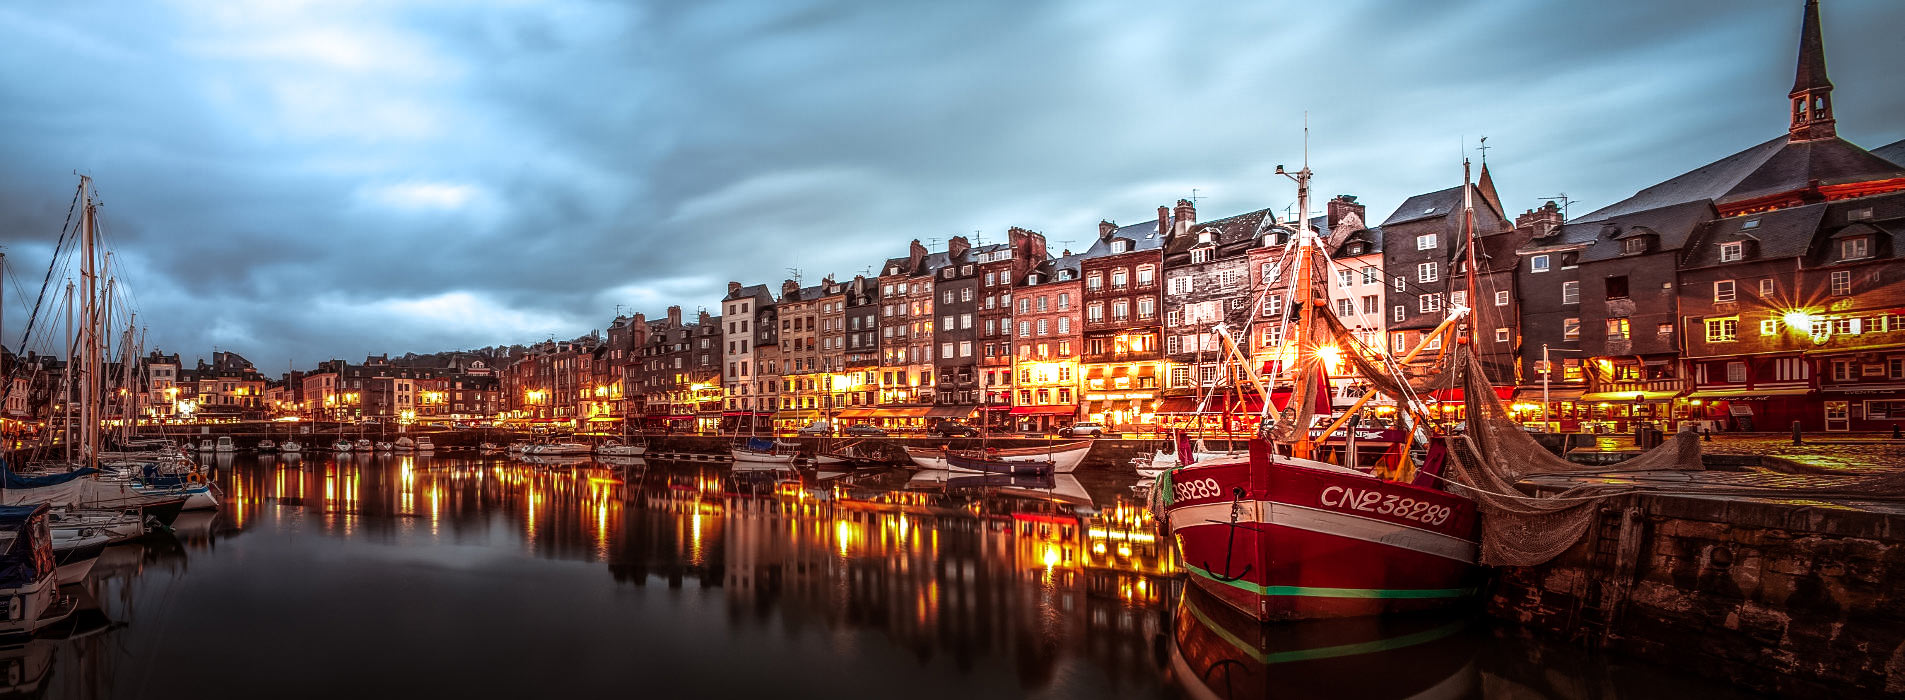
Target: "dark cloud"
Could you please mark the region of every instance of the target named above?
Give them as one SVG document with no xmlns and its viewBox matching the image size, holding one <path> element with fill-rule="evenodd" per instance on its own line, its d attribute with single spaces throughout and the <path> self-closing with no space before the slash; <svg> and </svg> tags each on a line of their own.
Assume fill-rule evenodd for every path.
<svg viewBox="0 0 1905 700">
<path fill-rule="evenodd" d="M 1025 226 L 1083 246 L 1100 218 L 1138 220 L 1197 187 L 1207 218 L 1294 202 L 1274 165 L 1301 161 L 1305 112 L 1321 192 L 1358 194 L 1381 217 L 1408 195 L 1454 184 L 1464 145 L 1489 135 L 1491 168 L 1511 208 L 1563 191 L 1590 208 L 1780 133 L 1799 20 L 1799 2 L 1434 3 L 1363 0 L 1335 3 L 668 3 L 386 3 L 86 5 L 0 10 L 0 235 L 12 270 L 36 283 L 80 170 L 97 178 L 120 268 L 153 344 L 191 354 L 232 347 L 268 367 L 384 351 L 430 350 L 574 335 L 603 324 L 617 303 L 658 314 L 667 304 L 712 305 L 727 280 L 776 282 L 795 266 L 807 276 L 850 275 L 904 250 L 905 242 Z M 1905 55 L 1892 32 L 1905 18 L 1899 3 L 1833 1 L 1823 10 L 1843 135 L 1871 147 L 1904 137 L 1905 88 L 1888 73 Z M 6 320 L 13 343 L 23 315 L 12 292 Z"/>
</svg>

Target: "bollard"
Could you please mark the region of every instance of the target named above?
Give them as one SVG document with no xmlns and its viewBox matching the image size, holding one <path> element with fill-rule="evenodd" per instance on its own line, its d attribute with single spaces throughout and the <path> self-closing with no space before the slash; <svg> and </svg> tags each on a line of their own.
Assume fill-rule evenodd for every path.
<svg viewBox="0 0 1905 700">
<path fill-rule="evenodd" d="M 1900 425 L 1895 424 L 1892 433 L 1892 438 L 1896 440 L 1899 439 L 1905 439 L 1905 429 L 1902 429 Z"/>
<path fill-rule="evenodd" d="M 1794 420 L 1791 425 L 1792 439 L 1792 445 L 1802 445 L 1801 425 L 1800 421 Z"/>
<path fill-rule="evenodd" d="M 1707 442 L 1711 442 L 1712 436 L 1712 431 L 1710 427 L 1703 429 L 1703 440 Z"/>
</svg>

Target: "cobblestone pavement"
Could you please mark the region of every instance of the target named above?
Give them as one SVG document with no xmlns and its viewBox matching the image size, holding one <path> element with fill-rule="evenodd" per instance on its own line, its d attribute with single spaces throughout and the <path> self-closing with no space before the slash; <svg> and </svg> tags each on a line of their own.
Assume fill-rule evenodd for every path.
<svg viewBox="0 0 1905 700">
<path fill-rule="evenodd" d="M 1730 435 L 1715 434 L 1710 441 L 1701 442 L 1702 451 L 1710 454 L 1759 455 L 1786 459 L 1804 466 L 1836 473 L 1857 474 L 1887 473 L 1905 468 L 1905 440 L 1892 440 L 1888 435 L 1870 434 L 1806 435 L 1804 444 L 1794 446 L 1789 435 L 1775 434 Z M 1631 451 L 1635 449 L 1632 437 L 1601 436 L 1594 447 L 1577 449 L 1608 451 Z"/>
</svg>

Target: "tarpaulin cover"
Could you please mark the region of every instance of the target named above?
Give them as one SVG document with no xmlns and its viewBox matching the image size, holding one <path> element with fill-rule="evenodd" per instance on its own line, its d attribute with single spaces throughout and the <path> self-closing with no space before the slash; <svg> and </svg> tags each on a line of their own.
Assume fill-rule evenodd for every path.
<svg viewBox="0 0 1905 700">
<path fill-rule="evenodd" d="M 749 438 L 746 443 L 745 449 L 756 452 L 772 452 L 776 441 L 766 438 L 760 438 Z"/>
<path fill-rule="evenodd" d="M 44 503 L 30 506 L 0 506 L 0 529 L 14 534 L 11 544 L 0 555 L 0 588 L 17 588 L 29 585 L 52 572 L 55 567 L 51 552 L 50 543 L 42 542 L 43 521 L 48 508 Z"/>
<path fill-rule="evenodd" d="M 0 472 L 4 477 L 4 488 L 9 490 L 16 489 L 30 489 L 61 485 L 76 479 L 96 472 L 97 470 L 89 467 L 63 473 L 38 476 L 25 476 L 14 473 L 4 459 L 0 459 Z"/>
</svg>

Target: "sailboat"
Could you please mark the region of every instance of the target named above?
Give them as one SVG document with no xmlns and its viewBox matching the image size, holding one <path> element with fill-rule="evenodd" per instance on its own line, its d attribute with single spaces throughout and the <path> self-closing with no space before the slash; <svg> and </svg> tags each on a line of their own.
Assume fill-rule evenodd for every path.
<svg viewBox="0 0 1905 700">
<path fill-rule="evenodd" d="M 1337 416 L 1330 406 L 1326 356 L 1349 357 L 1370 382 L 1415 359 L 1436 338 L 1451 334 L 1468 310 L 1459 306 L 1413 351 L 1394 365 L 1368 361 L 1352 334 L 1333 316 L 1328 298 L 1327 257 L 1303 215 L 1298 217 L 1290 320 L 1280 358 L 1275 376 L 1262 376 L 1221 321 L 1213 325 L 1228 360 L 1242 366 L 1250 388 L 1263 396 L 1263 424 L 1244 454 L 1205 458 L 1195 452 L 1189 435 L 1179 434 L 1177 454 L 1182 463 L 1161 474 L 1151 496 L 1178 548 L 1193 585 L 1260 622 L 1350 617 L 1449 607 L 1471 595 L 1475 588 L 1478 525 L 1475 501 L 1441 488 L 1431 475 L 1416 472 L 1408 447 L 1430 442 L 1420 398 L 1410 395 L 1407 379 L 1396 375 L 1381 385 L 1399 390 L 1401 429 L 1385 451 L 1359 455 L 1356 447 L 1333 440 L 1339 430 L 1355 435 L 1357 412 L 1376 390 Z M 1311 172 L 1307 164 L 1292 177 L 1298 184 L 1299 211 L 1307 212 Z"/>
</svg>

